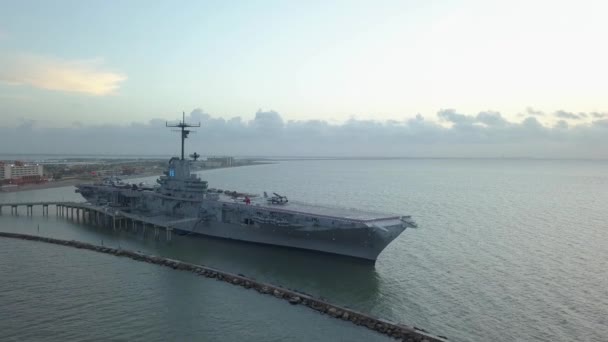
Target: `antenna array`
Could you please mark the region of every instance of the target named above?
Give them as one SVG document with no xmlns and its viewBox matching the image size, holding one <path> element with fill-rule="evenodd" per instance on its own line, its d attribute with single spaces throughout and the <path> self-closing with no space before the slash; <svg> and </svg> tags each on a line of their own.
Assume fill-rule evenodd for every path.
<svg viewBox="0 0 608 342">
<path fill-rule="evenodd" d="M 192 131 L 186 128 L 193 127 L 200 127 L 200 122 L 197 124 L 190 124 L 185 122 L 185 112 L 183 112 L 183 117 L 182 121 L 176 124 L 170 124 L 166 121 L 166 127 L 176 127 L 181 129 L 177 131 L 181 131 L 181 160 L 184 160 L 184 142 L 188 135 Z"/>
</svg>

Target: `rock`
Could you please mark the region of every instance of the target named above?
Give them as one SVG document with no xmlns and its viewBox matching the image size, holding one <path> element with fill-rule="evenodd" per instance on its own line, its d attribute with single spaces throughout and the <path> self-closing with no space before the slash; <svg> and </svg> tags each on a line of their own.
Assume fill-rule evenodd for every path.
<svg viewBox="0 0 608 342">
<path fill-rule="evenodd" d="M 301 302 L 301 298 L 297 296 L 294 296 L 289 298 L 289 303 L 293 305 L 298 304 Z"/>
<path fill-rule="evenodd" d="M 332 307 L 328 309 L 327 313 L 332 316 L 335 317 L 337 317 L 337 310 L 334 308 Z"/>
<path fill-rule="evenodd" d="M 321 304 L 317 302 L 312 302 L 311 307 L 312 308 L 315 310 L 324 312 L 325 307 Z"/>
<path fill-rule="evenodd" d="M 342 319 L 345 320 L 349 320 L 349 316 L 348 312 L 344 312 L 342 315 Z"/>
<path fill-rule="evenodd" d="M 283 297 L 283 293 L 276 289 L 273 291 L 273 295 L 278 298 L 282 298 Z"/>
</svg>

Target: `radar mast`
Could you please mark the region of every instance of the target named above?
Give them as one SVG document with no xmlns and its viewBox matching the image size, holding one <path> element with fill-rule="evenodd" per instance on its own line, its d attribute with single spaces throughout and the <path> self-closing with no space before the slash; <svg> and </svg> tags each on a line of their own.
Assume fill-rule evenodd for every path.
<svg viewBox="0 0 608 342">
<path fill-rule="evenodd" d="M 166 123 L 166 127 L 178 127 L 182 130 L 177 130 L 177 132 L 181 132 L 181 160 L 184 160 L 184 142 L 188 135 L 188 134 L 193 131 L 185 128 L 194 127 L 200 127 L 200 122 L 197 124 L 190 124 L 185 122 L 185 112 L 183 112 L 183 117 L 182 121 L 176 124 L 172 124 L 170 125 L 167 121 Z"/>
</svg>

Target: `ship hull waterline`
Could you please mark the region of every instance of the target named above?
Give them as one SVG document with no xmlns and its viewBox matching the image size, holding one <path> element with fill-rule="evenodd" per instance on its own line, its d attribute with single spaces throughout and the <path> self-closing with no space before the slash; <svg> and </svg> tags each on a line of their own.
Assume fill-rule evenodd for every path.
<svg viewBox="0 0 608 342">
<path fill-rule="evenodd" d="M 391 241 L 407 228 L 396 228 L 381 235 L 373 232 L 378 228 L 358 229 L 332 229 L 309 231 L 284 228 L 261 224 L 251 225 L 216 222 L 199 222 L 193 226 L 189 224 L 178 224 L 170 226 L 177 233 L 183 235 L 191 235 L 214 238 L 252 244 L 302 250 L 316 253 L 321 252 L 328 255 L 345 257 L 367 262 L 375 263 L 379 255 Z"/>
</svg>

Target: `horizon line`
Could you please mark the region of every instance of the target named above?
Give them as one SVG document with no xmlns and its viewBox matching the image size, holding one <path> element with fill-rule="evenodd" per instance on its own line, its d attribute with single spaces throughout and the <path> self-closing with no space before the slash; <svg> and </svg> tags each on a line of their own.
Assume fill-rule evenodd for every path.
<svg viewBox="0 0 608 342">
<path fill-rule="evenodd" d="M 200 157 L 228 157 L 254 159 L 296 160 L 397 160 L 420 159 L 440 159 L 483 160 L 547 160 L 592 161 L 608 161 L 608 158 L 551 157 L 513 156 L 477 157 L 461 156 L 367 156 L 363 155 L 359 156 L 329 156 L 313 155 L 309 156 L 295 155 L 253 155 L 207 154 Z M 18 156 L 67 157 L 72 157 L 97 159 L 99 157 L 105 157 L 128 158 L 136 157 L 145 158 L 169 158 L 175 156 L 171 154 L 119 154 L 97 153 L 7 153 L 0 152 L 1 157 L 11 156 L 20 157 Z"/>
</svg>

